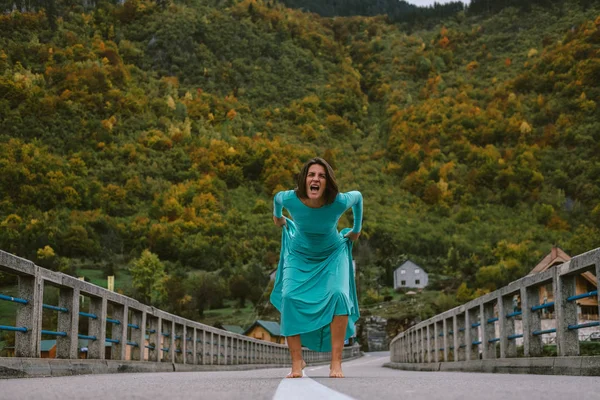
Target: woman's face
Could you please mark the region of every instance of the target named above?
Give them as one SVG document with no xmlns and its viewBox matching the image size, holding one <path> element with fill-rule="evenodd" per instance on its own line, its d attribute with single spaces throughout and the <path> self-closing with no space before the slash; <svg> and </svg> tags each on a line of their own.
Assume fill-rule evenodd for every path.
<svg viewBox="0 0 600 400">
<path fill-rule="evenodd" d="M 318 164 L 314 164 L 309 167 L 306 179 L 307 198 L 312 199 L 318 199 L 322 197 L 325 191 L 326 185 L 326 172 L 324 167 Z"/>
</svg>

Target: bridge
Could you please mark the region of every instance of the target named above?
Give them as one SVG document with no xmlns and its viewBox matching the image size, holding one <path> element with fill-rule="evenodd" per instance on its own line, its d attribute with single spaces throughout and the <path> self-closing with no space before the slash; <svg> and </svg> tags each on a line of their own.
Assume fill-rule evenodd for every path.
<svg viewBox="0 0 600 400">
<path fill-rule="evenodd" d="M 330 353 L 303 352 L 308 364 L 303 379 L 282 379 L 289 370 L 290 360 L 286 347 L 221 330 L 179 317 L 67 275 L 44 269 L 25 259 L 0 251 L 0 271 L 18 276 L 19 283 L 17 295 L 0 294 L 0 300 L 18 304 L 14 326 L 0 326 L 0 330 L 15 332 L 15 356 L 0 358 L 0 399 L 57 399 L 158 398 L 173 395 L 212 399 L 371 399 L 375 396 L 381 399 L 476 399 L 484 395 L 489 399 L 557 399 L 567 397 L 600 398 L 600 356 L 588 356 L 581 352 L 578 331 L 599 326 L 598 321 L 580 323 L 577 319 L 576 300 L 597 295 L 597 291 L 575 294 L 575 277 L 585 271 L 600 276 L 600 248 L 533 276 L 528 276 L 503 288 L 415 325 L 392 340 L 389 352 L 361 354 L 356 346 L 344 348 L 344 379 L 328 379 Z M 41 337 L 56 337 L 56 359 L 41 358 Z M 557 357 L 542 357 L 544 335 L 555 335 L 558 352 Z M 540 311 L 552 307 L 556 315 L 556 328 L 541 329 Z M 44 309 L 57 313 L 57 328 L 43 330 L 41 314 Z M 551 283 L 555 294 L 553 303 L 539 303 L 538 288 Z M 59 289 L 59 304 L 45 304 L 43 292 L 48 285 Z M 79 340 L 87 340 L 86 359 L 80 359 Z M 514 294 L 521 296 L 521 310 L 511 308 Z M 86 300 L 87 308 L 80 310 L 80 295 Z"/>
</svg>

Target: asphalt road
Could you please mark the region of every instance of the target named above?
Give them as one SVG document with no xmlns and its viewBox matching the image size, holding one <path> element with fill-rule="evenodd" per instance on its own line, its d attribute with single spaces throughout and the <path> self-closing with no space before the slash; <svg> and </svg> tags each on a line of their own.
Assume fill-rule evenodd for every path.
<svg viewBox="0 0 600 400">
<path fill-rule="evenodd" d="M 378 400 L 393 399 L 428 400 L 432 399 L 489 400 L 551 400 L 555 399 L 600 400 L 600 377 L 590 377 L 467 373 L 401 371 L 382 367 L 383 363 L 389 361 L 389 352 L 379 353 L 369 353 L 364 357 L 343 364 L 346 379 L 328 379 L 328 366 L 307 367 L 305 371 L 306 377 L 299 379 L 283 379 L 288 369 L 273 369 L 231 372 L 196 372 L 89 375 L 65 377 L 0 380 L 0 399 L 30 399 L 34 400 L 96 399 L 100 400 L 117 399 L 162 399 L 167 400 L 190 399 L 215 399 L 316 400 L 320 399 L 343 400 Z"/>
</svg>

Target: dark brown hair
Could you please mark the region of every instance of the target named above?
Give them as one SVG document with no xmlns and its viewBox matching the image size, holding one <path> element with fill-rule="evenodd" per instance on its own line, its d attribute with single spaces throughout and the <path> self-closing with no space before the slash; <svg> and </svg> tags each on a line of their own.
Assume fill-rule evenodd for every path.
<svg viewBox="0 0 600 400">
<path fill-rule="evenodd" d="M 297 184 L 296 193 L 299 198 L 306 199 L 307 197 L 306 179 L 308 174 L 309 169 L 312 165 L 317 164 L 323 166 L 326 172 L 326 186 L 324 194 L 325 204 L 330 204 L 334 202 L 336 197 L 339 192 L 333 169 L 323 158 L 316 157 L 309 160 L 305 163 L 297 177 Z"/>
</svg>

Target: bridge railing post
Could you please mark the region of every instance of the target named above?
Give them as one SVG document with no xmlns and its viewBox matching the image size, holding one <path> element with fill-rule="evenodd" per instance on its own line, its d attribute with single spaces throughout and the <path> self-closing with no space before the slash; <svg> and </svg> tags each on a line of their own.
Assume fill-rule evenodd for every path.
<svg viewBox="0 0 600 400">
<path fill-rule="evenodd" d="M 67 309 L 69 312 L 58 312 L 58 331 L 65 332 L 67 335 L 63 337 L 57 337 L 57 350 L 56 354 L 57 358 L 68 359 L 78 359 L 78 336 L 79 314 L 79 299 L 80 293 L 78 289 L 67 287 L 61 287 L 59 290 L 59 307 Z"/>
<path fill-rule="evenodd" d="M 131 360 L 138 361 L 146 361 L 146 354 L 148 350 L 146 347 L 146 312 L 130 308 L 131 318 L 130 337 L 132 342 L 138 345 L 131 348 Z"/>
<path fill-rule="evenodd" d="M 433 330 L 433 326 L 429 323 L 426 327 L 426 361 L 424 362 L 431 363 L 432 361 L 432 357 L 433 357 L 432 353 L 432 349 L 431 345 L 432 345 L 431 335 Z"/>
<path fill-rule="evenodd" d="M 481 307 L 482 318 L 481 322 L 482 326 L 482 359 L 496 359 L 496 341 L 492 341 L 496 338 L 495 322 L 491 322 L 491 320 L 495 319 L 494 306 L 494 301 L 490 301 L 482 304 Z"/>
<path fill-rule="evenodd" d="M 120 322 L 117 324 L 113 323 L 111 330 L 111 337 L 114 341 L 118 341 L 118 343 L 111 343 L 111 359 L 116 360 L 125 360 L 127 347 L 127 335 L 128 313 L 128 306 L 122 304 L 112 303 L 112 319 Z"/>
<path fill-rule="evenodd" d="M 17 308 L 16 323 L 16 327 L 27 327 L 27 332 L 15 332 L 15 353 L 16 357 L 28 357 L 35 358 L 40 356 L 40 349 L 42 314 L 43 292 L 43 282 L 38 271 L 37 266 L 34 269 L 34 275 L 18 275 L 18 297 L 27 300 L 27 304 L 24 304 Z"/>
<path fill-rule="evenodd" d="M 448 362 L 449 361 L 448 357 L 448 353 L 450 344 L 448 340 L 448 330 L 449 332 L 448 323 L 448 318 L 444 317 L 443 321 L 442 322 L 442 352 L 444 355 L 444 361 Z"/>
<path fill-rule="evenodd" d="M 180 323 L 173 322 L 173 327 L 174 329 L 172 339 L 174 352 L 173 356 L 174 362 L 180 364 L 184 364 L 186 355 L 185 350 L 185 346 L 186 344 L 184 326 Z"/>
<path fill-rule="evenodd" d="M 459 347 L 458 324 L 458 319 L 459 317 L 455 310 L 453 314 L 451 321 L 452 325 L 451 331 L 450 344 L 452 350 L 453 356 L 453 362 L 459 361 Z"/>
<path fill-rule="evenodd" d="M 465 356 L 466 361 L 475 360 L 479 359 L 479 352 L 480 344 L 473 344 L 480 341 L 479 334 L 479 326 L 477 325 L 479 322 L 479 317 L 480 307 L 478 306 L 473 308 L 467 309 L 465 315 L 465 343 L 466 347 Z"/>
<path fill-rule="evenodd" d="M 467 311 L 465 310 L 456 315 L 456 319 L 455 336 L 455 340 L 454 345 L 456 354 L 455 361 L 462 361 L 466 360 L 467 344 L 465 341 L 465 324 L 467 317 L 466 318 Z"/>
<path fill-rule="evenodd" d="M 104 360 L 106 351 L 105 347 L 106 331 L 107 305 L 107 300 L 105 297 L 89 296 L 90 301 L 89 312 L 95 316 L 95 318 L 89 318 L 88 327 L 88 335 L 96 339 L 88 339 L 88 358 L 93 359 Z"/>
<path fill-rule="evenodd" d="M 522 310 L 523 342 L 523 351 L 524 357 L 537 357 L 542 356 L 543 350 L 542 336 L 532 334 L 536 331 L 541 331 L 541 317 L 539 311 L 532 311 L 531 308 L 539 304 L 539 286 L 535 286 L 524 286 L 521 288 Z"/>
<path fill-rule="evenodd" d="M 186 324 L 184 327 L 185 352 L 184 360 L 186 364 L 190 364 L 194 365 L 197 364 L 196 359 L 197 356 L 196 351 L 196 329 L 192 326 Z"/>
<path fill-rule="evenodd" d="M 148 361 L 157 362 L 162 360 L 162 350 L 160 350 L 162 347 L 162 341 L 161 332 L 162 322 L 159 316 L 147 314 L 147 321 L 148 343 Z M 144 326 L 144 334 L 146 333 L 146 329 Z"/>
<path fill-rule="evenodd" d="M 209 358 L 208 350 L 209 352 L 208 346 L 206 342 L 208 340 L 209 336 L 206 331 L 207 330 L 203 329 L 201 335 L 201 347 L 199 350 L 201 354 L 201 361 L 202 365 L 204 365 L 208 364 L 208 356 Z"/>
<path fill-rule="evenodd" d="M 439 321 L 435 321 L 434 324 L 434 360 L 436 363 L 440 361 L 440 345 L 441 343 L 439 335 L 440 333 L 440 325 Z"/>
<path fill-rule="evenodd" d="M 577 325 L 578 318 L 577 305 L 576 301 L 568 301 L 567 299 L 576 294 L 576 276 L 572 274 L 561 274 L 560 266 L 555 269 L 555 275 L 553 283 L 554 287 L 555 310 L 556 320 L 556 336 L 559 356 L 575 356 L 579 355 L 579 346 L 578 331 L 568 329 L 569 325 Z"/>
<path fill-rule="evenodd" d="M 517 351 L 516 340 L 510 337 L 515 334 L 515 318 L 507 315 L 517 311 L 517 310 L 513 305 L 514 292 L 500 297 L 498 299 L 499 308 L 498 313 L 500 332 L 499 336 L 500 340 L 500 358 L 513 358 L 517 356 Z"/>
</svg>

